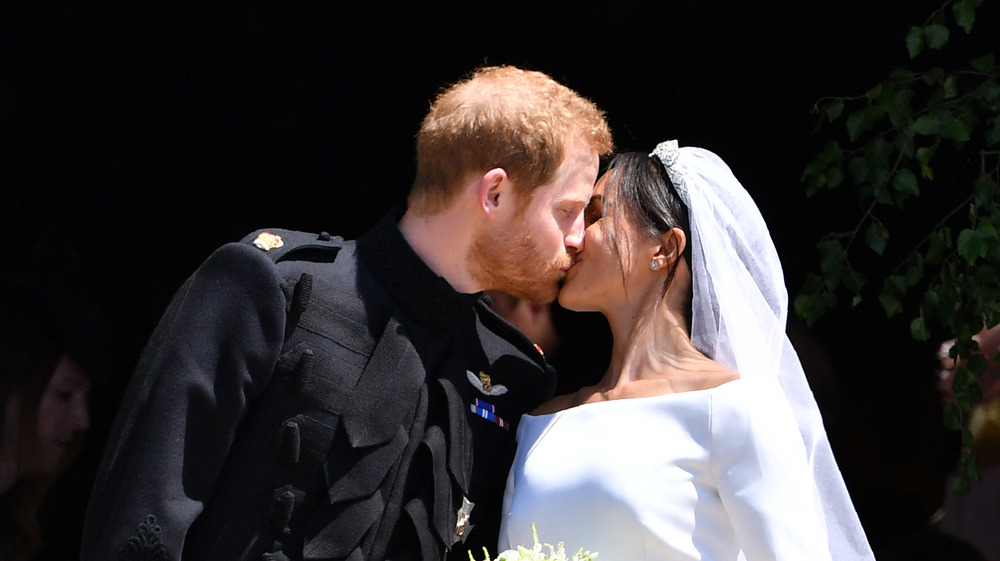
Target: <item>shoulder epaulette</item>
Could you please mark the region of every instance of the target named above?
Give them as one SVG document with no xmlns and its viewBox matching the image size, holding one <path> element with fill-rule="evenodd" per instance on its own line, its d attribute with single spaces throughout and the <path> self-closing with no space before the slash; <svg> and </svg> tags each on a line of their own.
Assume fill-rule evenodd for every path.
<svg viewBox="0 0 1000 561">
<path fill-rule="evenodd" d="M 262 229 L 251 233 L 242 239 L 240 243 L 246 243 L 252 245 L 268 255 L 272 259 L 277 262 L 292 258 L 293 254 L 305 251 L 317 251 L 321 252 L 332 251 L 335 256 L 344 243 L 342 236 L 333 236 L 325 232 L 313 233 L 281 229 Z"/>
</svg>

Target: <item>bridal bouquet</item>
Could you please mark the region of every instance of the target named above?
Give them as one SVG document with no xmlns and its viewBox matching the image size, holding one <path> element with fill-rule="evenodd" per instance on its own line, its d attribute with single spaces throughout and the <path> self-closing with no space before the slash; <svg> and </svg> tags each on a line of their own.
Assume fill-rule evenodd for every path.
<svg viewBox="0 0 1000 561">
<path fill-rule="evenodd" d="M 537 532 L 534 524 L 532 524 L 532 533 L 534 544 L 531 550 L 519 545 L 516 550 L 507 550 L 500 552 L 494 561 L 594 561 L 598 555 L 596 552 L 585 551 L 581 549 L 570 557 L 567 557 L 562 541 L 556 546 L 539 543 Z M 488 551 L 484 549 L 484 561 L 491 561 Z M 469 553 L 470 561 L 476 561 L 470 551 Z M 547 548 L 547 553 L 543 552 L 543 548 Z"/>
</svg>

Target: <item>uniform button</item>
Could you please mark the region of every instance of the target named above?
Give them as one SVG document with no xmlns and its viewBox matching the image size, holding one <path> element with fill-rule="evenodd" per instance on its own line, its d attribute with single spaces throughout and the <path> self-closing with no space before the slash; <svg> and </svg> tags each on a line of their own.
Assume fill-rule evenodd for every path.
<svg viewBox="0 0 1000 561">
<path fill-rule="evenodd" d="M 295 504 L 296 496 L 290 486 L 284 486 L 274 491 L 273 500 L 271 504 L 271 511 L 269 514 L 269 526 L 273 532 L 283 534 L 290 531 L 288 526 L 290 521 Z"/>
<path fill-rule="evenodd" d="M 293 420 L 288 420 L 283 424 L 280 434 L 280 453 L 281 460 L 287 464 L 293 465 L 298 463 L 300 457 L 301 443 L 301 437 L 299 424 Z"/>
</svg>

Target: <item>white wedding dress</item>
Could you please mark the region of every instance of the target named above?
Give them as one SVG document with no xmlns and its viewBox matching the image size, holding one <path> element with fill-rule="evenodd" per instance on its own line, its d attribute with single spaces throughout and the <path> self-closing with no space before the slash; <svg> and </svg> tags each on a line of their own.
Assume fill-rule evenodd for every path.
<svg viewBox="0 0 1000 561">
<path fill-rule="evenodd" d="M 542 543 L 564 543 L 569 555 L 582 548 L 599 554 L 599 561 L 682 560 L 735 561 L 742 549 L 747 560 L 829 561 L 824 520 L 798 428 L 780 389 L 772 383 L 740 379 L 706 390 L 586 404 L 551 414 L 523 416 L 517 433 L 518 449 L 506 487 L 499 550 L 532 545 L 532 523 Z"/>
</svg>

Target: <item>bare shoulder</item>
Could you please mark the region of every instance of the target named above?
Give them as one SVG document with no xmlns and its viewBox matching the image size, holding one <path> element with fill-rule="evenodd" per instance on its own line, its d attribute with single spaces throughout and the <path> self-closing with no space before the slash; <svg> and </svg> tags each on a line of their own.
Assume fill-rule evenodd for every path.
<svg viewBox="0 0 1000 561">
<path fill-rule="evenodd" d="M 655 395 L 663 393 L 680 393 L 684 392 L 710 390 L 741 378 L 739 373 L 711 359 L 706 359 L 694 367 L 669 371 L 658 377 L 651 379 L 649 384 L 644 393 Z"/>
<path fill-rule="evenodd" d="M 705 376 L 703 380 L 704 387 L 701 389 L 709 389 L 717 387 L 729 382 L 737 380 L 741 378 L 739 373 L 712 360 L 709 364 L 713 365 L 705 370 Z"/>
</svg>

